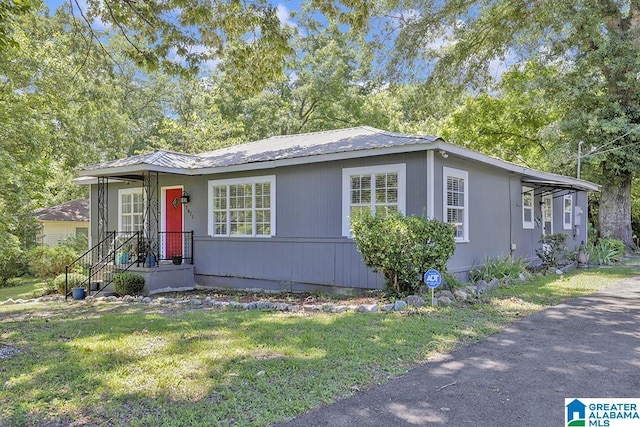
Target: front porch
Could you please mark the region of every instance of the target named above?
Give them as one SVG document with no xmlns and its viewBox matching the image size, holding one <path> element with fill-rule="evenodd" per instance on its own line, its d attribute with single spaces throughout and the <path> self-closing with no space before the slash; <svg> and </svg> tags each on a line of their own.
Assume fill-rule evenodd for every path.
<svg viewBox="0 0 640 427">
<path fill-rule="evenodd" d="M 185 231 L 185 213 L 191 213 L 185 205 L 191 201 L 185 189 L 183 175 L 149 170 L 146 165 L 140 164 L 123 169 L 111 167 L 81 184 L 92 185 L 91 198 L 90 233 L 93 247 L 70 265 L 67 272 L 81 272 L 86 278 L 85 286 L 91 295 L 114 292 L 113 278 L 115 274 L 125 272 L 140 273 L 145 279 L 145 292 L 150 294 L 171 290 L 194 289 L 193 244 L 193 230 Z"/>
<path fill-rule="evenodd" d="M 154 267 L 132 266 L 126 272 L 139 274 L 143 276 L 145 280 L 144 294 L 150 295 L 163 292 L 182 291 L 191 290 L 195 289 L 194 272 L 194 264 L 185 264 L 175 265 L 171 263 L 162 263 Z M 108 284 L 104 285 L 98 282 L 94 282 L 100 290 L 100 294 L 106 295 L 115 293 L 115 287 L 111 280 Z M 89 295 L 94 295 L 98 294 L 97 290 L 93 291 L 89 290 Z"/>
</svg>

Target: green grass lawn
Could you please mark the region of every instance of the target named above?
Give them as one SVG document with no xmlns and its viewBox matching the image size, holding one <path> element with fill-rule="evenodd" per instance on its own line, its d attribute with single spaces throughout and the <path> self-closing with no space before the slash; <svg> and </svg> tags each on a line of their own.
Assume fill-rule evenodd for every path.
<svg viewBox="0 0 640 427">
<path fill-rule="evenodd" d="M 4 301 L 10 299 L 28 299 L 41 296 L 42 292 L 40 288 L 42 284 L 42 279 L 40 278 L 26 277 L 28 278 L 21 278 L 17 280 L 18 282 L 17 286 L 0 288 L 0 301 Z"/>
<path fill-rule="evenodd" d="M 243 425 L 262 426 L 286 420 L 314 407 L 340 399 L 398 376 L 437 353 L 449 351 L 459 345 L 483 339 L 508 323 L 571 297 L 588 294 L 638 272 L 628 267 L 597 270 L 577 271 L 562 277 L 555 276 L 539 277 L 529 283 L 498 289 L 477 303 L 441 308 L 424 308 L 419 310 L 370 314 L 356 313 L 287 313 L 260 311 L 222 311 L 158 305 L 107 303 L 97 304 L 55 302 L 0 306 L 0 352 L 9 345 L 21 352 L 0 362 L 0 426 L 84 425 L 179 426 Z"/>
</svg>

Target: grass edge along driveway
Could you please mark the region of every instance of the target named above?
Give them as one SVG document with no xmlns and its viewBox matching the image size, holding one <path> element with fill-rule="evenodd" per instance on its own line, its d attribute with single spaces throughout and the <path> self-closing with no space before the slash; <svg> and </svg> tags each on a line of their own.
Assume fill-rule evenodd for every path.
<svg viewBox="0 0 640 427">
<path fill-rule="evenodd" d="M 316 406 L 326 404 L 394 378 L 433 356 L 482 339 L 514 321 L 570 298 L 586 295 L 609 286 L 618 280 L 638 274 L 636 269 L 622 268 L 579 270 L 563 276 L 538 277 L 527 283 L 499 289 L 473 302 L 454 306 L 369 314 L 351 312 L 341 313 L 292 313 L 199 309 L 171 306 L 113 303 L 85 304 L 55 303 L 0 306 L 0 346 L 10 347 L 20 352 L 0 362 L 0 426 L 124 425 L 144 426 L 244 425 L 261 426 L 289 419 Z"/>
</svg>

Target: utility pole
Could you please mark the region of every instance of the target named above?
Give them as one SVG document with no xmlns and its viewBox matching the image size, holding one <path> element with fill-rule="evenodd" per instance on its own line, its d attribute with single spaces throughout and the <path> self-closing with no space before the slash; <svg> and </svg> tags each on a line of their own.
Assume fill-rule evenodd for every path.
<svg viewBox="0 0 640 427">
<path fill-rule="evenodd" d="M 578 146 L 577 166 L 577 178 L 580 179 L 581 159 L 581 157 L 582 153 L 581 148 L 584 142 L 585 141 L 579 141 Z"/>
</svg>

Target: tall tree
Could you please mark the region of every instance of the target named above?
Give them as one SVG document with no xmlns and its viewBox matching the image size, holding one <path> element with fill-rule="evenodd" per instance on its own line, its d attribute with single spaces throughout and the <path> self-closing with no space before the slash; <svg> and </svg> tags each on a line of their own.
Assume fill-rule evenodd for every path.
<svg viewBox="0 0 640 427">
<path fill-rule="evenodd" d="M 534 60 L 542 66 L 556 66 L 559 72 L 548 79 L 533 80 L 531 84 L 541 85 L 554 94 L 554 101 L 565 113 L 557 122 L 561 139 L 574 154 L 579 141 L 584 141 L 586 150 L 595 150 L 588 158 L 599 167 L 602 190 L 600 209 L 600 234 L 616 237 L 632 246 L 630 203 L 632 178 L 640 171 L 640 94 L 638 79 L 640 72 L 640 0 L 581 0 L 569 2 L 493 0 L 450 1 L 388 0 L 385 7 L 400 17 L 392 64 L 396 70 L 419 63 L 429 71 L 429 78 L 435 81 L 456 81 L 470 88 L 490 88 L 496 73 L 496 63 L 508 67 L 517 67 Z"/>
</svg>

